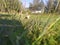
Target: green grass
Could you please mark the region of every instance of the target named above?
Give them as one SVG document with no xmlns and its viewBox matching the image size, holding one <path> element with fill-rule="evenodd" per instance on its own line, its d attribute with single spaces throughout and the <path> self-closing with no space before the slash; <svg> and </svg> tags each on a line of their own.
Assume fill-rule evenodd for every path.
<svg viewBox="0 0 60 45">
<path fill-rule="evenodd" d="M 15 15 L 9 14 L 0 14 L 0 26 L 1 24 L 0 29 L 0 44 L 3 45 L 60 45 L 60 15 L 58 14 L 44 14 L 34 15 L 30 15 L 30 18 L 28 19 L 24 18 L 26 17 L 25 13 L 24 15 L 20 15 L 16 14 Z M 7 34 L 8 36 L 9 37 L 6 36 Z M 3 26 L 2 27 L 2 25 L 3 25 Z M 4 25 L 5 25 L 5 26 L 4 27 Z"/>
</svg>

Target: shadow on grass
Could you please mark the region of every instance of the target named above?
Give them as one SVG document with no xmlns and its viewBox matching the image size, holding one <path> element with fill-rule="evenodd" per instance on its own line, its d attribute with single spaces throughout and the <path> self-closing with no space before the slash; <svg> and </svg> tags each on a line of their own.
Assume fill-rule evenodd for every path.
<svg viewBox="0 0 60 45">
<path fill-rule="evenodd" d="M 0 19 L 0 45 L 16 45 L 16 36 L 20 35 L 25 31 L 23 26 L 22 23 L 16 20 L 12 20 L 4 19 Z M 20 41 L 20 44 L 23 45 L 23 43 L 24 42 Z"/>
<path fill-rule="evenodd" d="M 0 17 L 10 17 L 12 15 L 6 14 L 0 14 Z"/>
</svg>

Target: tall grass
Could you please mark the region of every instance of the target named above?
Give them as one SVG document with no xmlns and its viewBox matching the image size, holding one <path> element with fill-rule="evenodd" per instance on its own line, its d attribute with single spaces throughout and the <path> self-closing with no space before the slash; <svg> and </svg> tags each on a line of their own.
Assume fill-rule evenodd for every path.
<svg viewBox="0 0 60 45">
<path fill-rule="evenodd" d="M 60 45 L 60 25 L 59 24 L 60 24 L 60 18 L 59 15 L 50 14 L 48 15 L 46 14 L 46 15 L 43 15 L 41 14 L 41 15 L 32 15 L 30 16 L 30 19 L 25 19 L 26 15 L 12 15 L 8 17 L 4 17 L 4 19 L 6 23 L 5 24 L 7 24 L 8 23 L 10 25 L 12 24 L 14 27 L 6 27 L 4 28 L 3 27 L 1 28 L 1 25 L 0 28 L 1 28 L 1 30 L 3 30 L 4 31 L 4 29 L 5 29 L 5 31 L 7 31 L 8 32 L 8 34 L 7 33 L 8 37 L 6 38 L 6 37 L 2 37 L 2 35 L 1 35 L 2 33 L 0 33 L 1 36 L 0 36 L 1 38 L 0 39 L 2 40 L 3 39 L 3 41 L 1 41 L 3 43 L 5 42 L 5 45 Z M 0 21 L 0 24 L 1 24 L 1 21 Z M 4 45 L 4 44 L 1 44 L 1 45 Z M 10 22 L 9 20 L 11 20 Z M 16 25 L 18 25 L 18 27 Z M 5 40 L 7 41 L 5 42 Z M 2 19 L 2 16 L 1 19 Z M 20 16 L 22 16 L 20 17 Z M 7 21 L 6 20 L 7 19 Z M 10 30 L 8 31 L 8 30 Z M 9 32 L 9 31 L 11 31 Z M 1 38 L 3 38 L 1 39 Z M 5 15 L 5 14 L 4 14 Z M 3 24 L 3 23 L 2 23 Z M 16 27 L 15 26 L 16 26 Z M 2 28 L 3 28 L 3 29 Z M 6 29 L 5 29 L 6 28 Z M 4 33 L 4 32 L 3 33 Z M 4 34 L 3 34 L 4 35 Z"/>
</svg>

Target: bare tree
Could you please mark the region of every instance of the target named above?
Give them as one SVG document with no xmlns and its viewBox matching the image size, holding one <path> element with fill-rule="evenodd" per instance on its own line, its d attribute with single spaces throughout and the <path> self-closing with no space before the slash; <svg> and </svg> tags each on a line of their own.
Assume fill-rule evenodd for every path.
<svg viewBox="0 0 60 45">
<path fill-rule="evenodd" d="M 54 9 L 54 0 L 49 0 L 48 3 L 48 12 L 52 12 Z"/>
<path fill-rule="evenodd" d="M 57 0 L 57 4 L 55 8 L 55 12 L 60 6 L 60 0 Z"/>
<path fill-rule="evenodd" d="M 33 4 L 36 5 L 38 5 L 40 2 L 40 0 L 33 0 Z"/>
<path fill-rule="evenodd" d="M 30 4 L 30 9 L 35 10 L 39 10 L 44 9 L 44 2 L 41 0 L 33 0 L 33 2 L 34 3 Z"/>
</svg>

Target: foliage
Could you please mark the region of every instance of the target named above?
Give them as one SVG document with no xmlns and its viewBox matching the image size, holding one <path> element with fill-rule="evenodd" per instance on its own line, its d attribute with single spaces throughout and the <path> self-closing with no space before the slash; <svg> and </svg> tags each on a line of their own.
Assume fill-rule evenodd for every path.
<svg viewBox="0 0 60 45">
<path fill-rule="evenodd" d="M 0 14 L 1 18 L 0 18 L 0 24 L 5 24 L 5 25 L 12 25 L 12 27 L 2 27 L 0 26 L 0 29 L 2 29 L 0 30 L 0 41 L 2 41 L 0 42 L 1 45 L 60 45 L 60 38 L 59 38 L 60 37 L 60 25 L 59 25 L 60 24 L 60 15 L 55 15 L 55 14 L 46 14 L 46 15 L 44 14 L 44 15 L 41 14 L 41 15 L 37 15 L 36 17 L 35 15 L 30 15 L 30 19 L 25 19 L 25 15 L 22 15 L 21 18 L 20 15 L 11 15 L 9 16 L 9 14 L 4 14 L 2 15 L 2 14 Z M 16 25 L 20 25 L 20 26 L 16 26 Z M 6 35 L 9 35 L 6 37 Z M 3 22 L 3 21 L 5 21 Z M 7 32 L 9 32 L 7 33 Z M 48 16 L 47 15 L 48 15 Z M 51 16 L 52 15 L 52 16 Z M 15 26 L 16 26 L 16 27 Z M 2 30 L 2 31 L 1 31 Z M 2 43 L 1 43 L 2 42 Z"/>
<path fill-rule="evenodd" d="M 55 13 L 53 12 L 57 13 L 55 12 L 60 12 L 60 7 L 59 9 L 60 5 L 60 0 L 48 0 L 48 3 L 47 1 L 45 6 L 45 3 L 41 0 L 33 0 L 33 3 L 30 3 L 30 5 L 29 9 L 33 11 L 39 10 L 43 10 L 44 12 L 51 13 Z"/>
<path fill-rule="evenodd" d="M 0 0 L 1 3 L 0 3 L 0 6 L 1 8 L 0 8 L 0 11 L 4 10 L 5 12 L 8 12 L 10 10 L 20 11 L 22 6 L 21 2 L 19 0 Z M 1 6 L 2 6 L 2 7 Z"/>
</svg>

